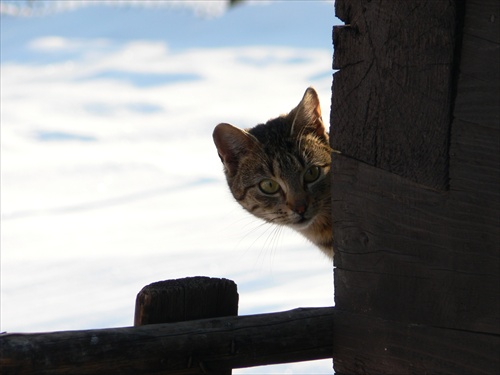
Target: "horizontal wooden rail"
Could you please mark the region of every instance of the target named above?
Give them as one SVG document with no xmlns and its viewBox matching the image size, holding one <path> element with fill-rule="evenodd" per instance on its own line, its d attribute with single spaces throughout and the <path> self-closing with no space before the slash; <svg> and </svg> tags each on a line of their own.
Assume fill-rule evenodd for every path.
<svg viewBox="0 0 500 375">
<path fill-rule="evenodd" d="M 334 307 L 302 308 L 277 313 L 217 318 L 166 324 L 154 324 L 136 327 L 24 334 L 14 333 L 0 335 L 0 371 L 3 375 L 14 374 L 112 374 L 197 374 L 216 373 L 224 369 L 331 358 L 333 350 Z"/>
</svg>

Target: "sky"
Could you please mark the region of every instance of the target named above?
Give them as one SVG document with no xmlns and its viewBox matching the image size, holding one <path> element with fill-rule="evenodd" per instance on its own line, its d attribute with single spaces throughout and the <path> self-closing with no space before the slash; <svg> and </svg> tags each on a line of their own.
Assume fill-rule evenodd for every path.
<svg viewBox="0 0 500 375">
<path fill-rule="evenodd" d="M 130 326 L 133 322 L 135 297 L 142 287 L 155 281 L 193 276 L 225 277 L 237 283 L 240 298 L 239 315 L 284 311 L 295 307 L 333 306 L 333 279 L 331 262 L 315 247 L 291 230 L 266 224 L 244 212 L 230 195 L 211 135 L 215 125 L 224 121 L 245 129 L 287 112 L 297 105 L 308 85 L 317 89 L 326 123 L 329 119 L 332 73 L 331 27 L 341 22 L 334 17 L 333 1 L 296 1 L 284 2 L 250 1 L 227 10 L 223 2 L 168 2 L 154 1 L 142 2 L 38 2 L 31 8 L 20 8 L 21 2 L 1 1 L 1 113 L 1 258 L 0 331 L 35 332 Z M 332 374 L 331 360 L 234 370 L 234 374 Z"/>
</svg>

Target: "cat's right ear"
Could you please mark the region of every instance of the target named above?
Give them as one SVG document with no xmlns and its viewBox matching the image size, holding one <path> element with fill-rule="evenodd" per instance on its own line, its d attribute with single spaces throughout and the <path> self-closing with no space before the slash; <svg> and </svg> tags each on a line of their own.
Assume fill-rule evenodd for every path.
<svg viewBox="0 0 500 375">
<path fill-rule="evenodd" d="M 291 134 L 305 134 L 309 132 L 313 132 L 320 136 L 325 136 L 327 133 L 322 120 L 320 104 L 318 95 L 314 88 L 311 87 L 307 88 L 299 105 L 290 112 L 288 116 L 291 116 L 293 120 L 291 130 Z"/>
<path fill-rule="evenodd" d="M 231 125 L 226 123 L 221 123 L 214 128 L 213 135 L 213 139 L 222 162 L 231 174 L 236 173 L 236 169 L 238 165 L 238 161 L 241 155 L 252 149 L 257 144 L 255 138 L 247 132 Z"/>
</svg>

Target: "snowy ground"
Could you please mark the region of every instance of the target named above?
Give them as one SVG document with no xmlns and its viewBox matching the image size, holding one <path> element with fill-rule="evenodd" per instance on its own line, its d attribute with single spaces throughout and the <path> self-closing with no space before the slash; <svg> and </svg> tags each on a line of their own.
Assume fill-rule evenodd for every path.
<svg viewBox="0 0 500 375">
<path fill-rule="evenodd" d="M 129 326 L 133 321 L 135 297 L 142 287 L 154 281 L 200 275 L 233 279 L 238 285 L 240 297 L 240 315 L 280 311 L 297 307 L 333 305 L 333 280 L 331 263 L 315 248 L 290 230 L 267 226 L 245 213 L 233 200 L 228 191 L 211 135 L 214 126 L 222 121 L 246 128 L 288 111 L 298 103 L 306 87 L 313 85 L 322 99 L 324 120 L 329 120 L 332 48 L 330 31 L 334 22 L 333 1 L 248 2 L 221 15 L 221 3 L 213 3 L 212 13 L 195 16 L 192 10 L 157 1 L 136 7 L 133 2 L 121 2 L 121 6 L 76 4 L 73 9 L 58 12 L 54 6 L 43 16 L 22 17 L 9 15 L 15 2 L 2 3 L 1 42 L 1 331 L 31 332 Z M 239 374 L 293 373 L 298 374 L 332 373 L 330 360 L 235 370 Z"/>
</svg>

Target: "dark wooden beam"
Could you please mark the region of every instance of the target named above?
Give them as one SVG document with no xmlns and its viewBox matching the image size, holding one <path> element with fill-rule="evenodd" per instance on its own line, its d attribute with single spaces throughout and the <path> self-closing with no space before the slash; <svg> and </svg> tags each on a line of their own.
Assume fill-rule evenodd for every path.
<svg viewBox="0 0 500 375">
<path fill-rule="evenodd" d="M 334 308 L 297 309 L 278 313 L 218 318 L 167 324 L 154 324 L 137 327 L 44 333 L 20 334 L 13 333 L 0 335 L 0 371 L 2 375 L 45 374 L 162 374 L 179 375 L 217 373 L 229 369 L 327 358 L 331 358 L 334 317 Z"/>
<path fill-rule="evenodd" d="M 500 337 L 486 334 L 428 326 L 410 323 L 404 323 L 381 319 L 362 314 L 354 314 L 348 311 L 336 310 L 335 317 L 334 336 L 335 340 L 333 353 L 336 375 L 367 374 L 413 374 L 486 375 L 497 374 L 500 367 L 500 358 L 497 351 L 500 346 Z"/>
<path fill-rule="evenodd" d="M 454 116 L 449 136 L 449 176 L 449 190 L 436 189 L 414 181 L 407 174 L 385 169 L 364 161 L 358 151 L 359 141 L 348 142 L 351 133 L 343 134 L 345 125 L 337 112 L 354 118 L 365 109 L 363 96 L 351 96 L 351 102 L 335 91 L 333 97 L 332 126 L 333 138 L 344 144 L 345 154 L 333 154 L 333 181 L 332 188 L 334 225 L 336 304 L 339 308 L 362 313 L 369 312 L 379 317 L 423 324 L 500 334 L 500 254 L 498 245 L 500 241 L 500 65 L 500 4 L 497 0 L 467 1 L 463 23 L 463 38 L 456 59 L 459 63 L 456 100 L 453 106 Z M 412 5 L 419 14 L 431 7 L 451 6 L 453 2 L 427 2 L 415 1 L 395 2 L 403 8 L 389 9 L 389 3 L 341 0 L 337 4 L 337 11 L 354 25 L 370 18 L 369 13 L 376 10 L 392 19 Z M 357 39 L 369 40 L 377 36 L 385 21 L 373 28 L 354 31 L 340 29 L 337 37 L 344 43 L 353 41 L 352 51 L 348 45 L 335 51 L 341 61 L 357 56 L 363 59 L 372 52 L 356 50 Z M 394 134 L 384 142 L 383 147 L 397 155 L 397 150 L 406 144 L 414 126 L 426 127 L 430 124 L 418 122 L 398 123 L 398 137 Z M 336 74 L 334 88 L 339 87 L 341 92 L 352 85 L 346 73 L 357 73 L 351 67 L 342 65 L 340 72 Z M 394 81 L 388 86 L 370 81 L 363 90 L 377 90 L 386 100 L 399 85 Z M 422 33 L 427 28 L 417 24 L 398 25 L 404 29 L 415 26 L 412 32 Z M 454 13 L 440 12 L 436 9 L 435 17 L 455 17 Z M 371 125 L 358 119 L 356 126 L 371 130 Z M 399 111 L 414 111 L 411 107 L 398 104 Z M 338 108 L 339 101 L 346 101 L 349 109 Z M 417 153 L 411 156 L 421 161 L 429 160 Z M 375 153 L 381 145 L 371 144 L 370 149 Z M 414 45 L 401 44 L 399 48 L 404 51 Z M 426 141 L 432 147 L 437 146 L 430 136 Z M 393 48 L 381 47 L 391 57 Z M 439 25 L 436 40 L 441 40 L 442 32 Z M 384 103 L 378 103 L 377 111 L 384 111 Z M 452 27 L 453 21 L 445 20 L 443 24 Z M 442 106 L 441 111 L 446 113 L 451 107 Z M 432 30 L 424 38 L 432 38 Z M 419 85 L 410 89 L 419 91 Z"/>
<path fill-rule="evenodd" d="M 357 313 L 367 313 L 381 318 L 457 329 L 500 334 L 500 296 L 499 269 L 500 257 L 499 200 L 489 200 L 496 190 L 495 179 L 476 180 L 473 174 L 463 177 L 463 186 L 481 185 L 485 191 L 471 192 L 452 184 L 453 191 L 445 192 L 428 189 L 406 179 L 341 155 L 334 155 L 333 160 L 336 170 L 333 189 L 335 218 L 334 237 L 337 251 L 335 257 L 335 298 L 337 307 Z"/>
<path fill-rule="evenodd" d="M 334 338 L 334 368 L 340 374 L 391 373 L 406 374 L 419 373 L 488 374 L 499 373 L 500 299 L 500 2 L 496 0 L 420 1 L 336 0 L 337 15 L 348 24 L 334 29 L 334 67 L 340 69 L 334 76 L 330 136 L 333 148 L 340 152 L 333 155 L 332 208 L 335 255 L 335 303 L 346 315 L 341 319 L 336 315 Z"/>
<path fill-rule="evenodd" d="M 345 22 L 346 26 L 335 27 L 333 35 L 335 49 L 333 67 L 340 70 L 335 74 L 333 85 L 330 138 L 333 148 L 352 158 L 433 188 L 446 190 L 448 185 L 448 136 L 451 122 L 453 75 L 455 64 L 454 58 L 456 39 L 456 9 L 454 1 L 407 0 L 403 1 L 363 0 L 335 0 L 336 16 Z"/>
</svg>

